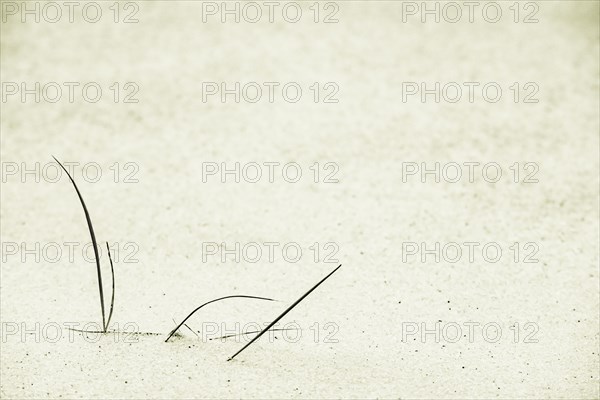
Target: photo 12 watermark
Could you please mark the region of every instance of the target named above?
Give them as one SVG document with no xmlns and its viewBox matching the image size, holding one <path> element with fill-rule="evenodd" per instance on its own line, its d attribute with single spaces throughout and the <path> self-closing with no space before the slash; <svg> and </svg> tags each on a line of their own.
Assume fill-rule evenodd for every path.
<svg viewBox="0 0 600 400">
<path fill-rule="evenodd" d="M 276 323 L 262 336 L 263 340 L 273 343 L 277 340 L 282 340 L 288 343 L 297 343 L 303 338 L 312 340 L 314 343 L 335 344 L 339 343 L 339 339 L 336 336 L 340 329 L 338 324 L 334 322 L 327 322 L 323 323 L 315 322 L 304 326 L 295 321 L 284 323 Z M 259 333 L 271 323 L 269 322 L 252 322 L 242 323 L 236 322 L 232 324 L 223 322 L 202 322 L 201 329 L 197 331 L 190 329 L 198 338 L 201 342 L 217 341 L 233 341 L 237 343 L 247 343 L 251 341 L 257 333 Z M 187 332 L 183 329 L 182 333 Z"/>
<path fill-rule="evenodd" d="M 26 103 L 98 103 L 103 99 L 117 103 L 134 104 L 139 102 L 138 94 L 140 90 L 139 84 L 135 82 L 113 82 L 109 84 L 102 84 L 94 81 L 80 82 L 73 81 L 67 82 L 27 82 L 3 81 L 1 84 L 1 97 L 2 103 L 17 102 Z"/>
<path fill-rule="evenodd" d="M 461 262 L 472 264 L 473 263 L 497 263 L 503 260 L 509 260 L 515 263 L 539 263 L 538 254 L 540 247 L 536 242 L 524 242 L 526 243 L 514 242 L 503 245 L 497 242 L 492 241 L 488 242 L 468 241 L 462 242 L 420 242 L 408 241 L 402 243 L 401 247 L 402 251 L 402 263 L 446 263 L 453 264 Z"/>
<path fill-rule="evenodd" d="M 274 161 L 256 162 L 212 162 L 202 162 L 202 182 L 206 183 L 210 181 L 218 181 L 222 183 L 274 183 L 278 182 L 295 183 L 305 180 L 315 183 L 340 183 L 338 173 L 340 169 L 339 164 L 330 161 L 324 162 L 315 162 L 309 165 L 302 165 L 297 162 Z"/>
<path fill-rule="evenodd" d="M 0 322 L 0 335 L 2 343 L 9 343 L 16 340 L 22 343 L 57 343 L 65 340 L 69 343 L 75 343 L 82 339 L 86 342 L 91 343 L 97 343 L 103 338 L 107 338 L 115 343 L 138 343 L 141 333 L 136 322 L 127 322 L 123 324 L 112 323 L 105 333 L 100 324 L 92 322 L 82 324 L 78 322 L 51 322 L 43 323 L 37 322 L 33 323 L 19 322 Z"/>
<path fill-rule="evenodd" d="M 496 82 L 480 82 L 472 81 L 470 82 L 402 82 L 401 95 L 402 103 L 416 102 L 427 103 L 498 103 L 503 99 L 517 103 L 539 103 L 538 94 L 540 90 L 538 83 L 534 82 L 513 82 L 509 84 L 503 84 Z"/>
<path fill-rule="evenodd" d="M 340 87 L 338 83 L 334 82 L 314 82 L 310 84 L 303 84 L 291 81 L 283 82 L 272 81 L 259 83 L 254 81 L 248 82 L 202 82 L 201 91 L 202 103 L 247 103 L 251 104 L 258 103 L 297 103 L 303 100 L 310 102 L 331 104 L 332 103 L 339 103 L 338 95 L 340 91 Z"/>
<path fill-rule="evenodd" d="M 129 161 L 123 162 L 115 162 L 107 166 L 103 166 L 99 163 L 94 161 L 66 161 L 62 163 L 68 173 L 77 181 L 81 181 L 87 183 L 97 183 L 101 181 L 111 181 L 115 183 L 139 183 L 139 175 L 140 167 L 138 163 Z M 69 181 L 69 177 L 57 162 L 53 161 L 43 162 L 26 162 L 4 161 L 0 163 L 1 171 L 1 183 L 23 183 L 32 182 L 57 183 L 63 180 Z"/>
<path fill-rule="evenodd" d="M 539 343 L 538 335 L 539 329 L 539 325 L 534 322 L 514 322 L 509 324 L 508 329 L 502 327 L 502 323 L 493 321 L 481 322 L 474 321 L 456 322 L 444 322 L 438 321 L 432 324 L 423 321 L 419 322 L 409 322 L 405 321 L 401 323 L 401 333 L 403 342 L 407 342 L 416 341 L 422 343 L 469 343 L 482 342 L 494 344 L 503 341 L 510 341 L 514 343 L 535 344 Z"/>
<path fill-rule="evenodd" d="M 494 161 L 480 162 L 482 161 L 463 161 L 459 162 L 455 161 L 442 162 L 422 162 L 410 161 L 408 162 L 402 162 L 402 183 L 414 182 L 427 183 L 473 183 L 484 182 L 494 184 L 503 180 L 514 183 L 530 184 L 539 183 L 539 179 L 537 175 L 540 169 L 539 165 L 535 162 L 516 162 L 501 164 Z"/>
<path fill-rule="evenodd" d="M 0 5 L 1 19 L 3 23 L 43 23 L 54 24 L 63 23 L 72 24 L 78 22 L 94 24 L 104 21 L 110 21 L 114 23 L 131 24 L 138 23 L 140 7 L 138 2 L 130 1 L 47 1 L 2 1 Z"/>
<path fill-rule="evenodd" d="M 470 23 L 483 22 L 490 24 L 495 24 L 507 19 L 515 23 L 532 24 L 539 23 L 539 16 L 540 6 L 538 2 L 528 1 L 439 1 L 401 1 L 401 23 L 453 23 L 466 22 Z"/>
<path fill-rule="evenodd" d="M 19 261 L 21 263 L 50 263 L 52 264 L 62 262 L 74 263 L 81 260 L 87 263 L 96 263 L 93 243 L 89 242 L 85 243 L 77 242 L 25 242 L 3 241 L 0 243 L 1 251 L 1 258 L 3 263 Z M 108 244 L 112 261 L 116 263 L 140 263 L 137 257 L 140 247 L 136 242 L 113 242 Z M 101 260 L 103 258 L 104 250 L 103 246 L 98 246 L 98 255 Z"/>
<path fill-rule="evenodd" d="M 324 1 L 302 2 L 286 1 L 282 2 L 276 1 L 218 1 L 202 1 L 202 23 L 247 23 L 251 24 L 264 23 L 276 23 L 280 22 L 294 24 L 304 21 L 309 21 L 315 23 L 334 24 L 339 22 L 340 6 L 338 2 Z"/>
<path fill-rule="evenodd" d="M 224 242 L 202 242 L 202 262 L 239 263 L 256 263 L 261 262 L 274 263 L 278 262 L 297 263 L 302 260 L 317 263 L 332 263 L 336 264 L 340 262 L 336 257 L 341 247 L 336 242 L 327 242 L 323 243 L 315 242 L 307 246 L 294 242 L 281 242 L 273 241 L 271 242 L 247 242 L 243 243 L 239 242 L 228 243 Z"/>
</svg>

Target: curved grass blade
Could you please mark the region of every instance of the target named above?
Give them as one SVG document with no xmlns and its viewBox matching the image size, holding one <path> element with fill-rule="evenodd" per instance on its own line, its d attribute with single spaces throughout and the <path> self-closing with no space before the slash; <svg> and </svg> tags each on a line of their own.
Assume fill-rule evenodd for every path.
<svg viewBox="0 0 600 400">
<path fill-rule="evenodd" d="M 113 312 L 114 307 L 115 285 L 114 270 L 113 263 L 112 259 L 108 242 L 106 242 L 106 245 L 109 259 L 111 268 L 112 290 L 110 309 L 108 317 L 105 328 L 105 332 L 108 329 Z"/>
<path fill-rule="evenodd" d="M 315 285 L 307 292 L 297 300 L 280 315 L 248 343 L 226 361 L 230 361 L 259 338 L 267 331 L 271 328 L 282 318 L 290 311 L 295 307 L 305 298 L 320 285 L 326 280 L 342 266 L 341 264 L 331 272 Z"/>
<path fill-rule="evenodd" d="M 102 280 L 99 257 L 99 253 L 96 239 L 90 216 L 87 208 L 80 192 L 74 180 L 65 167 L 53 156 L 54 159 L 62 168 L 66 173 L 71 181 L 76 191 L 84 211 L 93 246 L 94 251 L 97 270 L 98 281 L 100 300 L 102 314 L 102 318 L 103 330 L 106 332 L 105 314 L 103 289 Z"/>
<path fill-rule="evenodd" d="M 267 298 L 254 296 L 244 295 L 230 295 L 232 296 L 227 296 L 215 299 L 205 303 L 201 305 L 195 309 L 178 325 L 171 331 L 169 335 L 165 341 L 166 343 L 171 338 L 180 327 L 184 325 L 187 320 L 196 312 L 200 309 L 209 304 L 226 299 L 233 298 L 243 298 L 256 299 L 270 301 L 276 301 L 273 299 Z"/>
</svg>

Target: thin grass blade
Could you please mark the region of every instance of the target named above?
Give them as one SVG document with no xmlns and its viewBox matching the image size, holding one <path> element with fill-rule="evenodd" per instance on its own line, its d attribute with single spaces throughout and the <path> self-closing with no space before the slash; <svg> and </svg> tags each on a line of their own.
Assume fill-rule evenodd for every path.
<svg viewBox="0 0 600 400">
<path fill-rule="evenodd" d="M 105 328 L 103 329 L 106 331 L 110 325 L 110 321 L 112 316 L 114 307 L 115 287 L 115 279 L 113 263 L 112 259 L 108 242 L 106 242 L 106 245 L 111 268 L 112 288 L 112 293 L 111 298 L 110 309 L 108 317 Z"/>
<path fill-rule="evenodd" d="M 230 361 L 259 338 L 295 307 L 305 298 L 320 285 L 326 280 L 342 266 L 341 264 L 331 272 L 315 285 L 313 287 L 297 300 L 280 315 L 248 343 L 226 361 Z"/>
<path fill-rule="evenodd" d="M 55 160 L 62 168 L 64 170 L 71 181 L 76 191 L 84 211 L 93 246 L 94 251 L 97 270 L 98 281 L 100 301 L 102 314 L 102 320 L 103 330 L 106 331 L 105 315 L 104 298 L 101 271 L 99 257 L 99 253 L 96 239 L 93 227 L 89 213 L 85 203 L 81 194 L 74 180 L 66 168 L 53 156 L 52 156 Z"/>
<path fill-rule="evenodd" d="M 165 342 L 167 342 L 184 323 L 196 312 L 205 306 L 212 303 L 231 298 L 245 298 L 262 300 L 271 301 L 275 301 L 277 300 L 262 297 L 245 295 L 230 295 L 232 296 L 227 296 L 215 299 L 205 303 L 201 305 L 195 309 L 178 325 L 171 331 Z"/>
</svg>

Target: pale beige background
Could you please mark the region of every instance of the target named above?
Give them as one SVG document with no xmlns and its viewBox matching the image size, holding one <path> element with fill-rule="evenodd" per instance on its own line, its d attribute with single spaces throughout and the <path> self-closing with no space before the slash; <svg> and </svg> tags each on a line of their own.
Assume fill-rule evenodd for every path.
<svg viewBox="0 0 600 400">
<path fill-rule="evenodd" d="M 598 145 L 598 2 L 589 1 L 540 1 L 539 24 L 513 24 L 507 17 L 500 23 L 402 24 L 398 2 L 340 2 L 339 24 L 309 23 L 201 24 L 201 2 L 140 1 L 139 24 L 113 24 L 108 17 L 97 24 L 1 24 L 1 81 L 95 81 L 104 83 L 134 81 L 140 85 L 139 104 L 87 103 L 2 103 L 1 161 L 49 163 L 52 154 L 66 161 L 96 162 L 107 168 L 116 161 L 139 163 L 139 184 L 80 183 L 100 241 L 139 242 L 139 264 L 117 264 L 116 323 L 136 322 L 141 330 L 165 334 L 196 305 L 213 298 L 234 293 L 273 296 L 284 303 L 233 302 L 208 308 L 191 323 L 199 329 L 202 321 L 268 321 L 335 266 L 304 259 L 302 263 L 201 263 L 201 241 L 338 242 L 344 267 L 286 318 L 308 328 L 313 322 L 339 324 L 338 344 L 314 343 L 307 333 L 299 343 L 259 341 L 230 363 L 224 361 L 242 345 L 234 341 L 201 343 L 191 334 L 166 344 L 163 336 L 142 336 L 136 344 L 116 343 L 108 336 L 93 344 L 79 336 L 56 343 L 25 341 L 14 335 L 1 345 L 1 397 L 10 398 L 598 398 Z M 1 266 L 1 322 L 34 323 L 99 321 L 95 267 L 88 263 L 23 263 L 13 257 Z M 1 186 L 2 242 L 89 241 L 80 205 L 68 180 L 55 184 L 11 181 Z M 496 161 L 504 166 L 532 160 L 540 165 L 539 184 L 443 184 L 401 183 L 402 161 Z M 457 81 L 538 82 L 540 104 L 401 103 L 402 81 Z M 228 104 L 201 102 L 202 81 L 262 81 L 338 82 L 339 104 L 290 103 Z M 339 185 L 310 183 L 240 184 L 202 183 L 200 169 L 203 161 L 297 161 L 306 168 L 315 161 L 339 163 Z M 538 242 L 540 264 L 514 264 L 508 257 L 499 263 L 402 263 L 402 241 L 457 241 Z M 499 322 L 505 335 L 497 345 L 484 341 L 449 343 L 402 341 L 400 324 L 407 322 Z M 539 324 L 538 344 L 512 343 L 509 324 L 530 321 Z"/>
</svg>

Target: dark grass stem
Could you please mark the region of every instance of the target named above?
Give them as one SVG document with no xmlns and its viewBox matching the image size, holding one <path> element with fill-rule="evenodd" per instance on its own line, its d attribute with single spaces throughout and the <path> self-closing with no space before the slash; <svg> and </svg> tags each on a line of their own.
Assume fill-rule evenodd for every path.
<svg viewBox="0 0 600 400">
<path fill-rule="evenodd" d="M 226 361 L 230 361 L 259 338 L 267 331 L 271 328 L 281 319 L 295 307 L 305 298 L 320 285 L 326 280 L 342 266 L 341 264 L 331 272 L 315 285 L 308 291 L 297 300 L 264 329 L 248 343 Z"/>
<path fill-rule="evenodd" d="M 109 314 L 106 324 L 107 325 L 104 327 L 105 333 L 110 325 L 111 318 L 113 313 L 114 306 L 115 288 L 115 277 L 113 263 L 112 259 L 108 242 L 106 242 L 106 245 L 111 268 L 112 290 L 111 300 Z"/>
<path fill-rule="evenodd" d="M 98 283 L 100 300 L 102 316 L 102 323 L 104 332 L 106 332 L 107 327 L 106 324 L 105 314 L 104 297 L 101 271 L 99 257 L 99 252 L 97 244 L 96 238 L 90 216 L 88 210 L 81 194 L 73 178 L 65 167 L 55 158 L 57 157 L 52 156 L 55 160 L 62 168 L 66 173 L 71 181 L 76 191 L 84 211 L 93 246 L 97 271 Z"/>
</svg>

